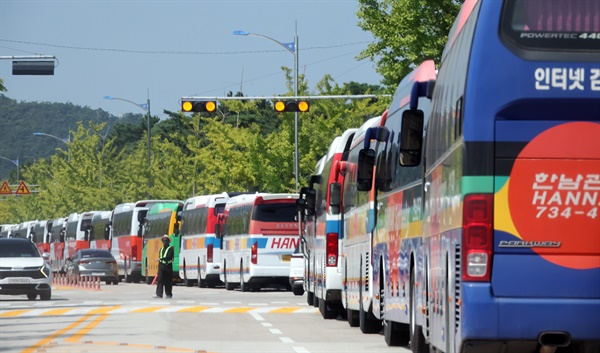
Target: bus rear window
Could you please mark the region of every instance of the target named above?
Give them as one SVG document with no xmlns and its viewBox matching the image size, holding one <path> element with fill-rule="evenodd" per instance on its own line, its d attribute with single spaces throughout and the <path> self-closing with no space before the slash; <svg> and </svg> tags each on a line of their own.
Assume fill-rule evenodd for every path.
<svg viewBox="0 0 600 353">
<path fill-rule="evenodd" d="M 258 204 L 255 208 L 253 216 L 253 220 L 265 222 L 295 222 L 297 215 L 297 211 L 296 207 L 294 203 L 273 203 L 271 204 Z"/>
<path fill-rule="evenodd" d="M 522 49 L 533 51 L 562 51 L 587 53 L 600 51 L 600 0 L 506 0 L 501 25 L 502 38 Z"/>
</svg>

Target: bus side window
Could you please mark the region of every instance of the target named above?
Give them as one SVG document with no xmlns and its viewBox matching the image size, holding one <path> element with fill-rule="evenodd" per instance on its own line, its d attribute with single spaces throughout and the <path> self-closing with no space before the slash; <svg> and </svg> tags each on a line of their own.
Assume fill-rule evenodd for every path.
<svg viewBox="0 0 600 353">
<path fill-rule="evenodd" d="M 403 113 L 402 120 L 400 150 L 400 165 L 405 166 L 416 166 L 420 164 L 422 148 L 423 136 L 424 115 L 421 110 L 408 110 Z"/>
</svg>

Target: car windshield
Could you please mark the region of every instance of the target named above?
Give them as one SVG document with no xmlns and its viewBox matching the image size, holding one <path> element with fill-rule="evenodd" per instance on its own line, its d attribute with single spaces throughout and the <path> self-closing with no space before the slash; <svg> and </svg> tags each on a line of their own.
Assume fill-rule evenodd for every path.
<svg viewBox="0 0 600 353">
<path fill-rule="evenodd" d="M 81 257 L 84 258 L 104 258 L 108 257 L 108 258 L 112 257 L 112 255 L 109 251 L 101 250 L 98 250 L 94 251 L 86 251 L 81 253 Z"/>
<path fill-rule="evenodd" d="M 2 242 L 0 246 L 0 257 L 3 258 L 36 257 L 40 256 L 38 251 L 34 244 L 30 242 Z"/>
</svg>

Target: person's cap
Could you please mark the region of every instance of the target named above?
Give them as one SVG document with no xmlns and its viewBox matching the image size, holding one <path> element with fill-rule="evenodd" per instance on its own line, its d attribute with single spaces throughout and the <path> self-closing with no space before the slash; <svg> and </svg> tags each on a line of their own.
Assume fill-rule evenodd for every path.
<svg viewBox="0 0 600 353">
<path fill-rule="evenodd" d="M 165 239 L 169 241 L 170 241 L 170 239 L 168 235 L 163 235 L 161 239 L 162 240 L 164 241 Z"/>
</svg>

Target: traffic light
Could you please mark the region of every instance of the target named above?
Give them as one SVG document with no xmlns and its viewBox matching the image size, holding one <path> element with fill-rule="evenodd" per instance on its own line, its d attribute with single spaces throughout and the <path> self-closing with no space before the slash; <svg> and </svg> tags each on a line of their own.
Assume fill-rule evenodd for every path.
<svg viewBox="0 0 600 353">
<path fill-rule="evenodd" d="M 36 61 L 30 60 L 28 61 L 13 61 L 12 70 L 12 75 L 54 75 L 55 61 Z"/>
<path fill-rule="evenodd" d="M 308 101 L 304 101 L 300 100 L 302 101 L 276 101 L 274 104 L 275 111 L 280 112 L 307 112 L 309 109 L 309 105 Z"/>
<path fill-rule="evenodd" d="M 181 108 L 182 106 L 182 111 L 187 112 L 206 112 L 213 113 L 216 109 L 216 101 L 182 101 Z"/>
</svg>

